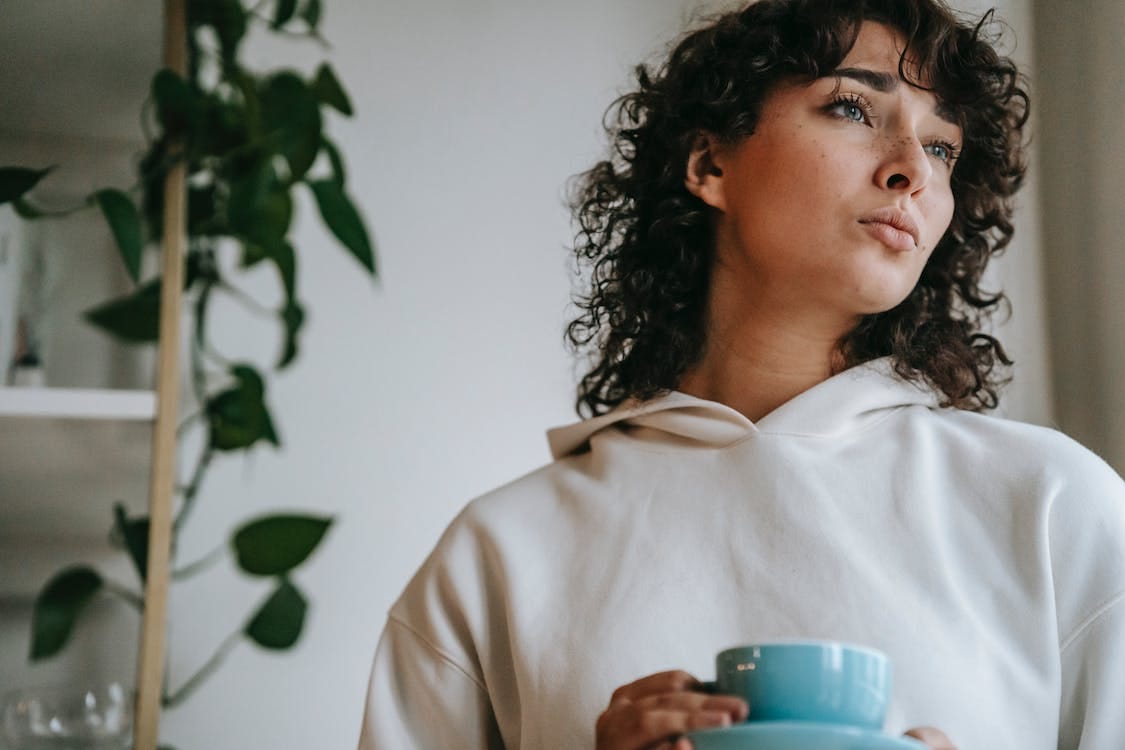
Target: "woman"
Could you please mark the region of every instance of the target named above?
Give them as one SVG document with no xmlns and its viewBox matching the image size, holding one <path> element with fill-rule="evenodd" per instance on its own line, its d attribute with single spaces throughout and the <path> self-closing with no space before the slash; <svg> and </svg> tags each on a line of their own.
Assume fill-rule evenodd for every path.
<svg viewBox="0 0 1125 750">
<path fill-rule="evenodd" d="M 1102 461 L 1057 432 L 981 415 L 996 404 L 1004 351 L 981 327 L 1002 299 L 978 288 L 986 262 L 1012 237 L 1010 200 L 1022 181 L 1027 98 L 1013 64 L 993 51 L 981 26 L 965 25 L 933 0 L 762 0 L 685 37 L 659 72 L 639 71 L 638 89 L 619 102 L 614 157 L 586 174 L 578 204 L 578 257 L 592 266 L 592 288 L 568 337 L 592 353 L 592 366 L 579 388 L 579 409 L 591 418 L 550 434 L 555 462 L 468 505 L 392 609 L 374 665 L 361 748 L 688 748 L 685 731 L 742 721 L 748 708 L 734 697 L 705 695 L 690 671 L 707 677 L 716 651 L 734 644 L 797 637 L 867 643 L 890 654 L 897 680 L 887 731 L 920 737 L 932 748 L 1110 748 L 1125 735 L 1125 567 L 1125 485 Z"/>
</svg>

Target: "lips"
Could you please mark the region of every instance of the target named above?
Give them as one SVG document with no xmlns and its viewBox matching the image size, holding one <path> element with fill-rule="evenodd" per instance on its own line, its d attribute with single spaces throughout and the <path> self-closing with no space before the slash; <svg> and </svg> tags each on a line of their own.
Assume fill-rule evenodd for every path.
<svg viewBox="0 0 1125 750">
<path fill-rule="evenodd" d="M 893 249 L 902 251 L 914 249 L 919 245 L 919 230 L 917 224 L 906 212 L 889 207 L 876 210 L 858 220 L 869 232 L 884 244 Z"/>
</svg>

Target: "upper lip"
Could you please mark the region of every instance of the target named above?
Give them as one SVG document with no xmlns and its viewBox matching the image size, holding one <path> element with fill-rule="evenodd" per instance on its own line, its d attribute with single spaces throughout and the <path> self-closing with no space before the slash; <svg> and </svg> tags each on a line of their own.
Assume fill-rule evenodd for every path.
<svg viewBox="0 0 1125 750">
<path fill-rule="evenodd" d="M 886 207 L 874 211 L 860 219 L 860 223 L 883 223 L 910 234 L 914 240 L 916 246 L 919 242 L 919 229 L 917 224 L 905 211 L 892 207 Z"/>
</svg>

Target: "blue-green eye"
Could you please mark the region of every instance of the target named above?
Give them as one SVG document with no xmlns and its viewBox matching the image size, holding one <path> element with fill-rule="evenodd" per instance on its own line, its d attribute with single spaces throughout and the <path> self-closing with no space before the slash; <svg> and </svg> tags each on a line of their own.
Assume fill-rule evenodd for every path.
<svg viewBox="0 0 1125 750">
<path fill-rule="evenodd" d="M 863 123 L 867 122 L 869 118 L 868 109 L 865 102 L 853 96 L 849 95 L 850 96 L 840 97 L 829 106 L 829 112 L 838 117 L 845 120 L 858 123 Z"/>
<path fill-rule="evenodd" d="M 931 155 L 943 162 L 948 163 L 956 159 L 957 151 L 955 147 L 951 144 L 943 142 L 934 142 L 936 143 L 927 144 L 925 148 Z"/>
</svg>

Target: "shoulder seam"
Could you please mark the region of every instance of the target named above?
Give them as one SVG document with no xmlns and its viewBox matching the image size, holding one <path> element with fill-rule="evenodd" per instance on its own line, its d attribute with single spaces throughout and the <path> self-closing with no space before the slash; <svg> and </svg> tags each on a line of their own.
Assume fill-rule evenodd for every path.
<svg viewBox="0 0 1125 750">
<path fill-rule="evenodd" d="M 477 688 L 487 695 L 488 691 L 482 681 L 471 672 L 460 664 L 451 656 L 431 642 L 415 629 L 404 621 L 392 614 L 388 616 L 388 623 L 397 625 L 410 634 L 438 658 L 452 668 L 461 673 L 468 679 L 475 684 Z"/>
<path fill-rule="evenodd" d="M 1093 609 L 1091 613 L 1074 628 L 1069 635 L 1060 641 L 1060 655 L 1065 651 L 1088 629 L 1099 619 L 1109 611 L 1125 600 L 1125 591 L 1120 591 L 1110 597 Z"/>
</svg>

